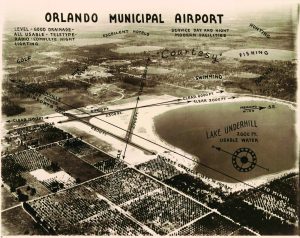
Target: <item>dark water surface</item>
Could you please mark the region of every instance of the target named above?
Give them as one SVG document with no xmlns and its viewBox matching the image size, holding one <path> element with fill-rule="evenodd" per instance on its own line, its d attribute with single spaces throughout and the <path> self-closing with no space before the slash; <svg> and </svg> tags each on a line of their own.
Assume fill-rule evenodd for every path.
<svg viewBox="0 0 300 238">
<path fill-rule="evenodd" d="M 237 179 L 244 181 L 250 179 L 263 175 L 275 173 L 288 169 L 294 168 L 296 163 L 295 142 L 296 138 L 294 126 L 295 122 L 295 111 L 291 110 L 288 106 L 273 103 L 259 101 L 245 102 L 188 106 L 171 110 L 164 113 L 154 118 L 155 130 L 160 137 L 168 143 L 198 157 L 198 161 Z M 213 149 L 212 145 L 217 146 L 231 153 L 240 148 L 249 148 L 256 154 L 257 160 L 257 164 L 269 169 L 269 172 L 256 166 L 250 172 L 240 172 L 233 167 L 231 155 Z M 221 181 L 235 183 L 237 181 L 202 166 L 197 165 L 195 169 L 203 174 L 207 176 Z M 231 132 L 225 133 L 227 126 L 244 120 L 247 121 L 252 121 L 252 125 L 258 127 L 244 127 Z M 268 105 L 275 105 L 275 109 L 270 109 L 256 110 L 253 112 L 243 113 L 239 106 L 254 106 L 268 107 Z M 206 132 L 210 135 L 210 131 L 220 129 L 221 136 L 217 136 L 208 138 Z M 238 142 L 221 142 L 220 138 L 238 138 Z M 242 142 L 241 138 L 250 138 L 257 139 L 259 142 Z M 258 136 L 238 136 L 237 132 L 256 134 Z M 239 155 L 246 155 L 250 160 L 251 156 L 244 153 Z M 246 168 L 249 164 L 243 164 Z"/>
</svg>

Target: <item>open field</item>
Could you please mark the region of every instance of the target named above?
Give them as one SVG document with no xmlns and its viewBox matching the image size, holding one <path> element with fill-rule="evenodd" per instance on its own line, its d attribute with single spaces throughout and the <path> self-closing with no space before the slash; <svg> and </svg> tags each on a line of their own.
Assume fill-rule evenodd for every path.
<svg viewBox="0 0 300 238">
<path fill-rule="evenodd" d="M 1 187 L 1 209 L 4 210 L 8 208 L 16 205 L 19 204 L 19 203 L 15 197 L 9 192 L 7 188 L 3 187 Z"/>
<path fill-rule="evenodd" d="M 51 148 L 40 150 L 40 153 L 53 162 L 58 163 L 59 166 L 68 173 L 74 178 L 79 178 L 81 182 L 103 175 L 103 173 L 95 168 L 89 164 L 83 161 L 63 148 L 59 146 L 56 146 Z"/>
<path fill-rule="evenodd" d="M 1 218 L 1 235 L 18 235 L 22 236 L 27 235 L 47 235 L 47 232 L 40 227 L 39 225 L 34 222 L 30 216 L 25 212 L 21 206 L 20 206 L 13 209 L 3 212 L 2 211 Z"/>
</svg>

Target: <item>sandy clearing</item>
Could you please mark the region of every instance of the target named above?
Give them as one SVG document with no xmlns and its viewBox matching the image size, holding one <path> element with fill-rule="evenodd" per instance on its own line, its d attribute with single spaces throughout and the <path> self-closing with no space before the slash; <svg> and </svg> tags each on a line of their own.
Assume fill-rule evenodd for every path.
<svg viewBox="0 0 300 238">
<path fill-rule="evenodd" d="M 133 133 L 156 143 L 157 145 L 138 137 L 134 136 L 132 138 L 132 142 L 163 155 L 171 159 L 177 163 L 182 164 L 191 169 L 194 169 L 196 163 L 188 159 L 174 153 L 170 153 L 165 149 L 160 146 L 162 146 L 188 157 L 196 161 L 198 161 L 196 157 L 163 141 L 157 134 L 154 128 L 154 117 L 171 109 L 174 109 L 186 106 L 187 104 L 176 105 L 149 107 L 138 109 L 138 118 Z M 101 119 L 109 123 L 106 123 L 95 118 L 90 118 L 90 123 L 101 128 L 120 136 L 124 137 L 129 123 L 132 111 L 123 111 L 121 115 L 107 117 L 104 115 L 98 117 Z M 119 140 L 109 135 L 105 135 L 95 131 L 89 126 L 80 122 L 74 121 L 61 124 L 56 124 L 57 127 L 67 131 L 75 128 L 79 130 L 82 130 L 89 134 L 107 142 L 112 145 L 112 150 L 108 152 L 115 157 L 118 150 L 122 150 L 122 155 L 125 147 L 125 142 Z M 147 155 L 142 151 L 128 144 L 125 161 L 133 165 L 139 164 L 150 160 L 157 156 Z M 262 176 L 257 178 L 245 181 L 248 184 L 255 187 L 265 183 L 275 178 L 279 177 L 288 172 L 292 172 L 294 170 L 289 170 L 274 174 Z M 146 96 L 144 101 L 142 96 L 138 106 L 141 106 L 176 99 L 176 97 L 166 95 L 161 96 L 156 96 L 153 98 Z M 233 99 L 226 99 L 225 103 L 260 101 L 265 101 L 274 102 L 274 99 L 270 98 L 262 98 L 250 96 L 240 96 L 239 98 Z M 250 187 L 242 183 L 231 183 L 221 182 L 229 187 L 234 191 L 250 188 Z M 109 110 L 121 109 L 135 106 L 136 101 L 133 98 L 130 102 L 118 105 L 109 106 Z M 54 117 L 44 120 L 48 122 L 55 122 L 62 120 L 62 117 Z M 276 101 L 276 103 L 289 105 L 291 109 L 296 109 L 286 102 Z M 215 94 L 208 97 L 210 98 L 220 97 L 220 94 L 213 93 Z M 231 97 L 232 94 L 223 93 L 221 97 Z M 114 125 L 115 125 L 125 130 L 118 129 Z M 189 103 L 188 105 L 196 105 L 193 103 Z M 53 114 L 49 116 L 60 115 L 58 114 Z M 87 105 L 86 109 L 92 107 Z M 220 103 L 218 102 L 209 102 L 212 103 Z M 201 104 L 209 104 L 205 102 Z"/>
</svg>

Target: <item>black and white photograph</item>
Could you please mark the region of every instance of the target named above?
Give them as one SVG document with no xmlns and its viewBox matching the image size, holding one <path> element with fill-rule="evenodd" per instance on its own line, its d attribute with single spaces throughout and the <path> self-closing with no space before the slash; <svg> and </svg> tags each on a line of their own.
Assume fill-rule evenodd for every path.
<svg viewBox="0 0 300 238">
<path fill-rule="evenodd" d="M 1 237 L 12 236 L 247 236 L 299 236 L 299 143 L 300 127 L 298 79 L 299 23 L 300 3 L 292 0 L 240 1 L 229 0 L 219 1 L 176 0 L 172 1 L 113 0 L 107 1 L 69 0 L 2 0 L 1 5 L 1 43 L 2 47 L 1 94 Z"/>
</svg>

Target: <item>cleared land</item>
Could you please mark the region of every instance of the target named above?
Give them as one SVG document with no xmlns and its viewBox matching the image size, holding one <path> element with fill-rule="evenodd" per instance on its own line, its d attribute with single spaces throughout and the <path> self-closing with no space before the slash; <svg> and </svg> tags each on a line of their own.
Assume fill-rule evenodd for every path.
<svg viewBox="0 0 300 238">
<path fill-rule="evenodd" d="M 59 146 L 58 146 L 46 149 L 40 151 L 42 154 L 53 162 L 58 163 L 58 165 L 74 178 L 79 178 L 81 182 L 103 175 L 103 173 L 95 168 L 89 164 L 84 162 L 79 158 Z"/>
<path fill-rule="evenodd" d="M 1 224 L 2 222 L 1 231 L 1 235 L 47 235 L 47 234 L 40 226 L 36 224 L 28 214 L 24 211 L 22 207 L 19 206 L 11 210 L 6 211 L 1 213 Z"/>
<path fill-rule="evenodd" d="M 8 188 L 2 187 L 1 188 L 1 209 L 3 210 L 16 205 L 19 204 L 19 203 L 7 189 Z"/>
</svg>

